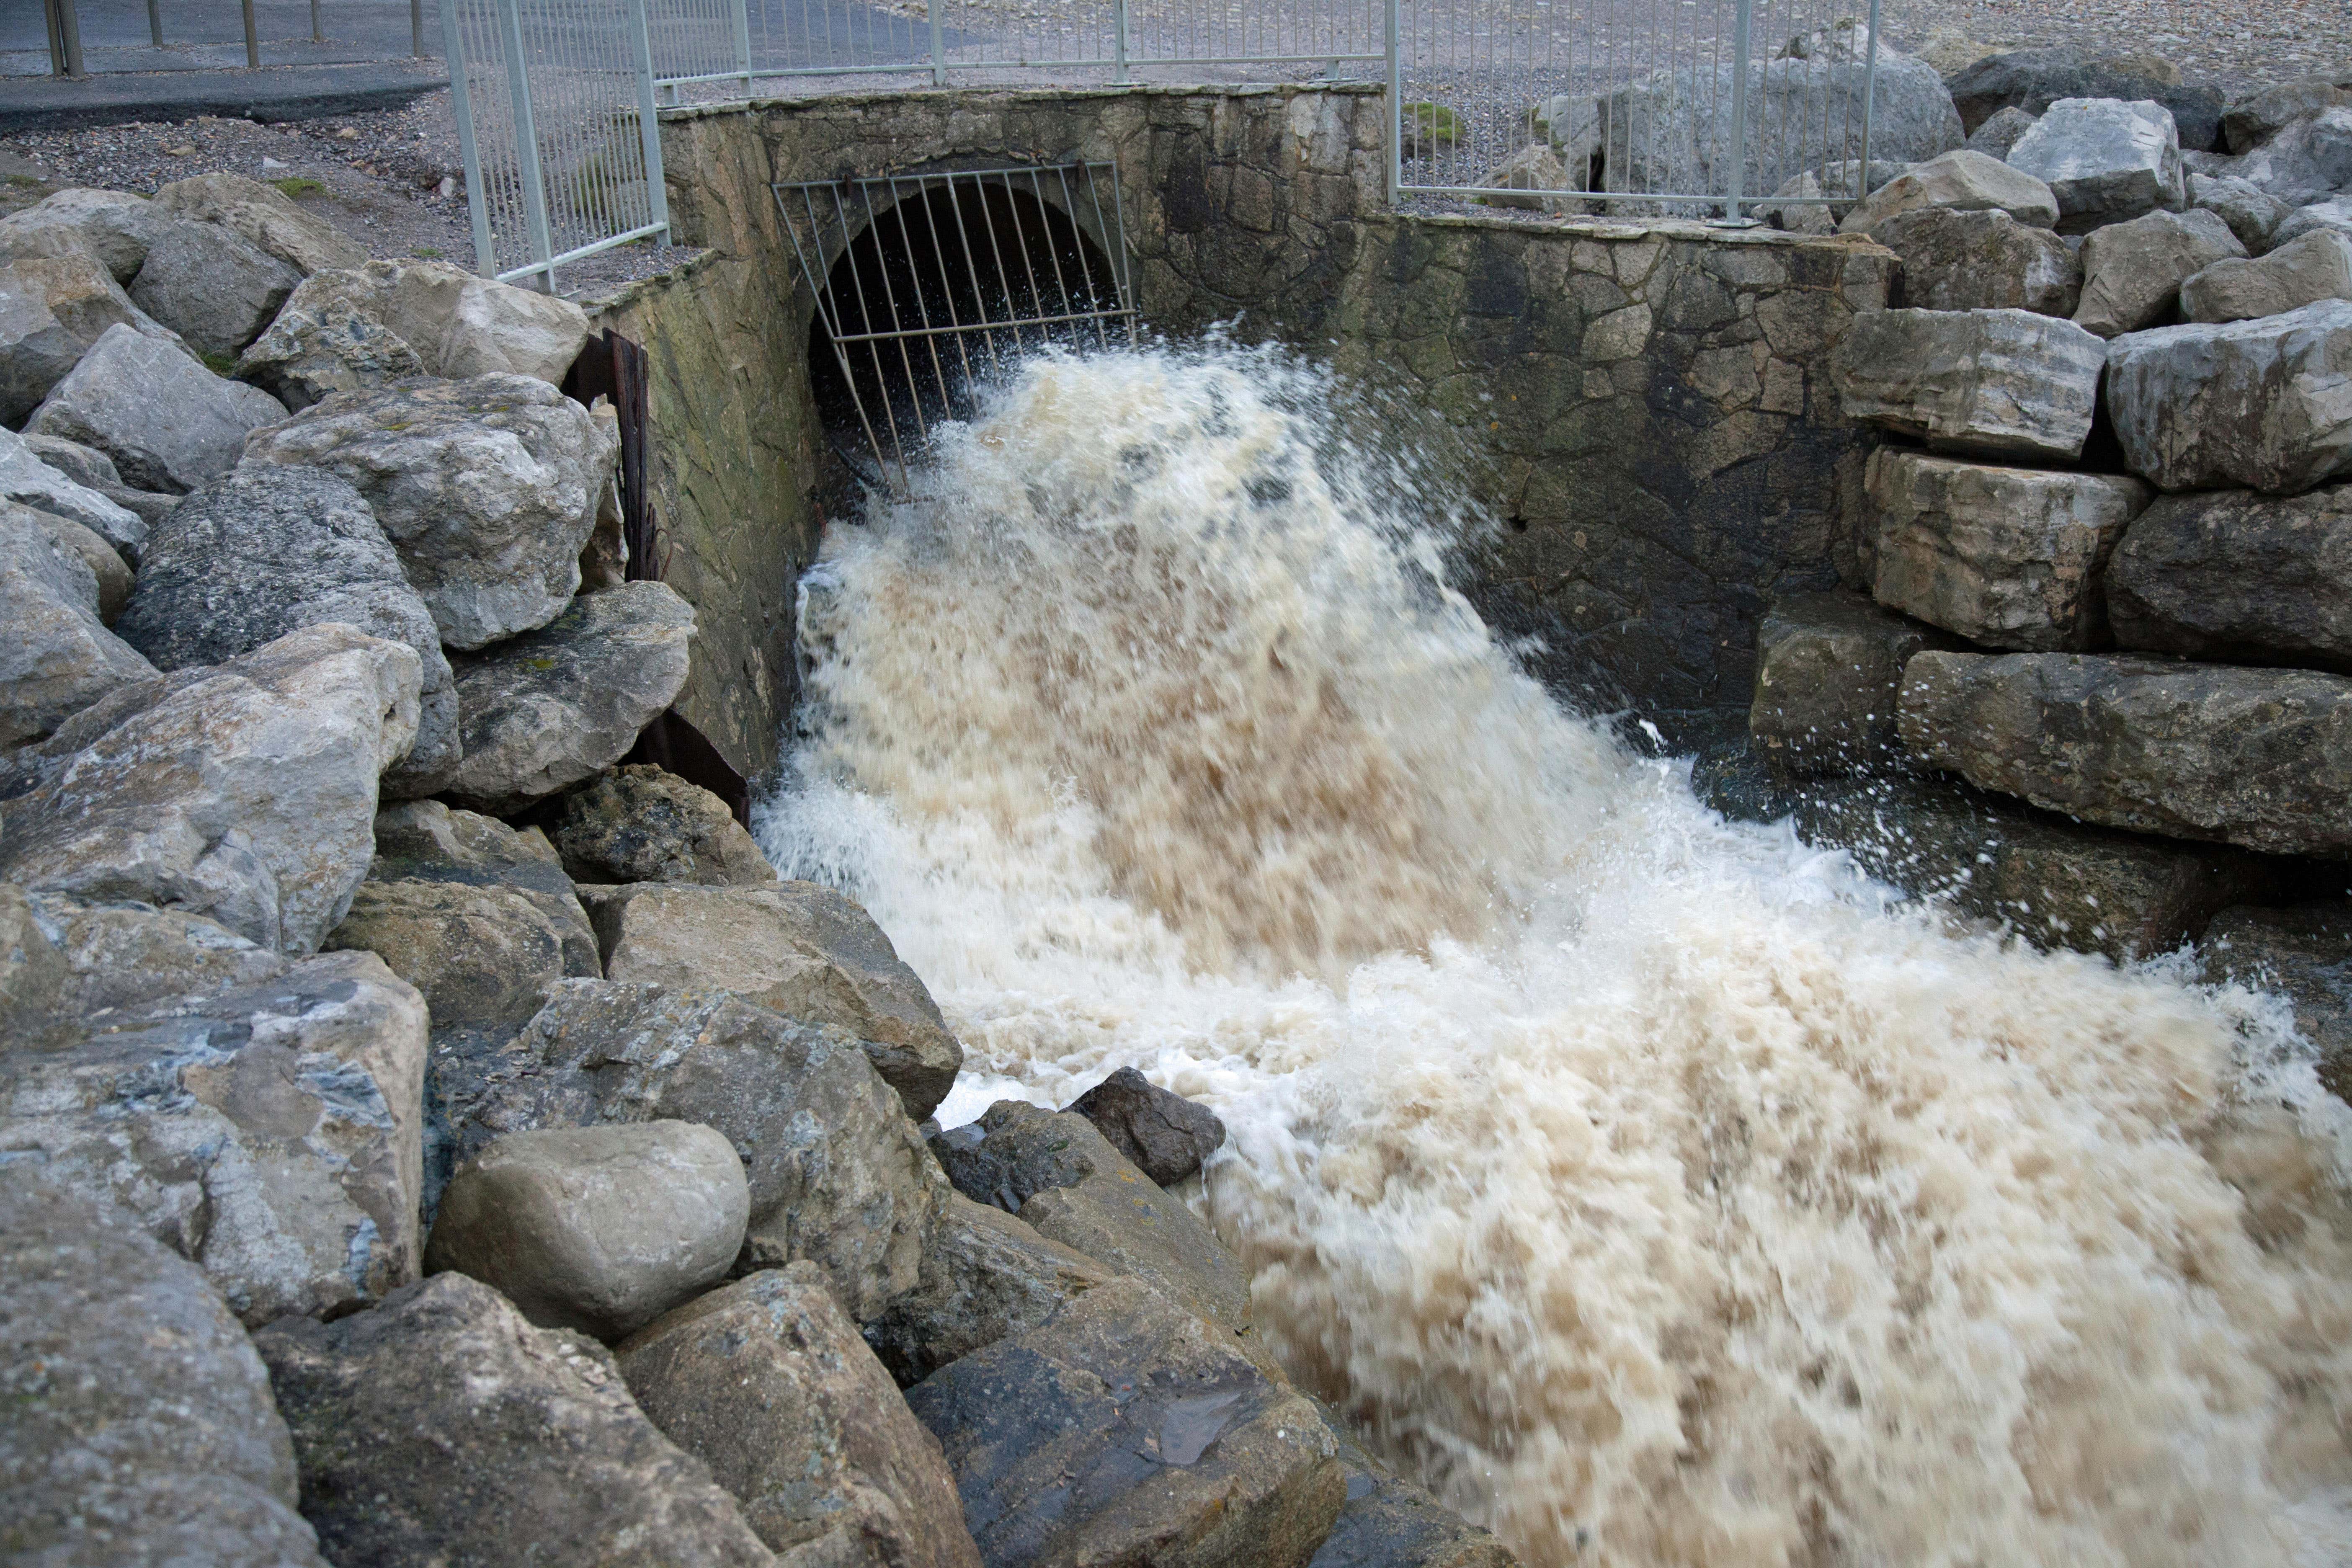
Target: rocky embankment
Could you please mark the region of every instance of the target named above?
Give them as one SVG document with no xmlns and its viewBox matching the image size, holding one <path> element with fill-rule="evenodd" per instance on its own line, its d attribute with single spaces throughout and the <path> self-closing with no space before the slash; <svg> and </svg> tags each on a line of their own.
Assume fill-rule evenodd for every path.
<svg viewBox="0 0 2352 1568">
<path fill-rule="evenodd" d="M 957 1079 L 962 1052 L 929 994 L 862 909 L 830 889 L 780 879 L 719 797 L 625 756 L 688 678 L 695 614 L 661 582 L 629 579 L 615 494 L 614 419 L 558 390 L 589 331 L 577 308 L 428 262 L 374 263 L 268 187 L 214 174 L 139 195 L 71 189 L 0 223 L 0 1555 L 76 1564 L 872 1564 L 1497 1565 L 1508 1553 L 1367 1454 L 1266 1352 L 1241 1268 L 1170 1186 L 1192 1175 L 1224 1135 L 1213 1115 L 1123 1072 L 1062 1113 L 1011 1102 L 944 1134 L 928 1121 Z"/>
<path fill-rule="evenodd" d="M 2324 1055 L 2323 1079 L 2352 1089 L 2345 1043 L 2352 931 L 2344 861 L 2352 843 L 2352 90 L 2326 79 L 2292 81 L 2228 103 L 2141 58 L 2098 68 L 2046 50 L 1967 66 L 1954 80 L 1969 144 L 1905 168 L 1851 209 L 1787 209 L 1783 218 L 1869 236 L 1902 258 L 1902 306 L 1860 318 L 1836 355 L 1834 395 L 1885 437 L 1867 467 L 1867 581 L 1782 601 L 1762 625 L 1748 760 L 1714 758 L 1699 773 L 1717 803 L 1753 815 L 1793 813 L 1805 837 L 1851 847 L 1877 873 L 2053 944 L 2139 957 L 2200 938 L 2208 975 L 2283 989 Z M 2075 95 L 2129 69 L 2134 97 Z"/>
</svg>

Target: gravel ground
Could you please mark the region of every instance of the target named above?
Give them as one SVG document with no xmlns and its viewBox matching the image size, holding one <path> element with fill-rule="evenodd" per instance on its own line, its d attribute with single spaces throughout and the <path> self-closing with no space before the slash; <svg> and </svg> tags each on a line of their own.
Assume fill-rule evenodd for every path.
<svg viewBox="0 0 2352 1568">
<path fill-rule="evenodd" d="M 2150 52 L 2168 58 L 2192 78 L 2205 78 L 2237 90 L 2306 75 L 2352 76 L 2352 3 L 2343 0 L 1882 0 L 1882 21 L 1889 42 L 1917 52 L 1940 30 L 1984 45 L 2006 48 L 2076 46 L 2105 52 Z"/>
</svg>

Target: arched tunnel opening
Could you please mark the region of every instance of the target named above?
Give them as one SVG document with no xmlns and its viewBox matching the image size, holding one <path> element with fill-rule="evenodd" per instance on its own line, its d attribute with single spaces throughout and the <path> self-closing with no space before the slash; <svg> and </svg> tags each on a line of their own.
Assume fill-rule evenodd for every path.
<svg viewBox="0 0 2352 1568">
<path fill-rule="evenodd" d="M 1135 318 L 1109 171 L 1076 164 L 1069 167 L 889 177 L 780 190 L 801 241 L 833 256 L 809 330 L 810 389 L 827 441 L 858 479 L 872 489 L 900 486 L 940 422 L 971 417 L 980 388 L 1048 343 L 1087 348 L 1131 342 Z"/>
</svg>

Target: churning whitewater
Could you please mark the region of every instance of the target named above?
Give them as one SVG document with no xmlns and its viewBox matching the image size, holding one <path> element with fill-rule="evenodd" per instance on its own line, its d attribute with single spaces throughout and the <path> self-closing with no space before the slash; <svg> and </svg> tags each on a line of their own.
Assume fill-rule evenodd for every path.
<svg viewBox="0 0 2352 1568">
<path fill-rule="evenodd" d="M 805 688 L 785 790 L 761 808 L 761 839 L 782 874 L 834 881 L 860 897 L 938 995 L 970 1058 L 943 1125 L 1012 1094 L 1058 1106 L 1119 1064 L 1215 1106 L 1234 1134 L 1205 1176 L 1205 1212 L 1254 1273 L 1256 1318 L 1299 1383 L 1336 1403 L 1384 1450 L 1537 1564 L 2315 1564 L 2352 1561 L 2352 1237 L 2328 1109 L 2278 1003 L 1958 931 L 1777 830 L 1727 824 L 1693 800 L 1684 765 L 1641 757 L 1549 700 L 1445 579 L 1468 519 L 1431 466 L 1356 416 L 1321 373 L 1275 353 L 1217 347 L 1034 359 L 940 437 L 914 496 L 833 531 L 802 596 Z"/>
</svg>

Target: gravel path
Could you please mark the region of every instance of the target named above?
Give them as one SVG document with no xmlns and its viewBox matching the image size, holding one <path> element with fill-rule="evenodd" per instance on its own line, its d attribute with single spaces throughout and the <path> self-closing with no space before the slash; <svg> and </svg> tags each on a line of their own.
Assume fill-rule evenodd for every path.
<svg viewBox="0 0 2352 1568">
<path fill-rule="evenodd" d="M 1939 32 L 2001 48 L 2076 46 L 2108 53 L 2144 51 L 2165 57 L 2192 78 L 2204 77 L 2236 89 L 2310 74 L 2352 78 L 2352 4 L 2345 0 L 1882 0 L 1882 20 L 1888 41 L 1916 53 Z"/>
</svg>

